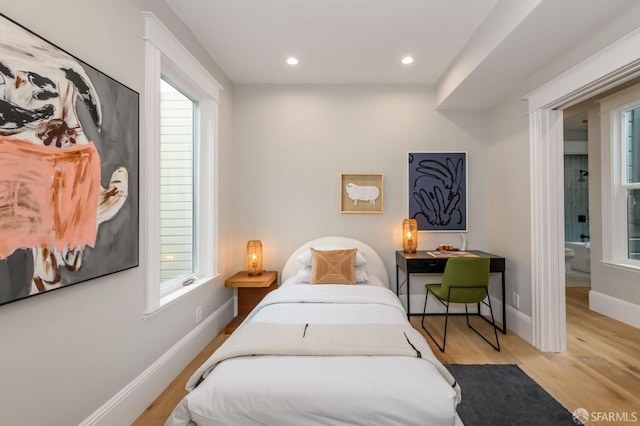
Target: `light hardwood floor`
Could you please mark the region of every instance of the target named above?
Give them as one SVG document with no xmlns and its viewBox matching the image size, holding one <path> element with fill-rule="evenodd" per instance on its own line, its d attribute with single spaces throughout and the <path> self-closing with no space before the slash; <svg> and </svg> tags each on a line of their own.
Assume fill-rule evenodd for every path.
<svg viewBox="0 0 640 426">
<path fill-rule="evenodd" d="M 567 288 L 567 351 L 563 353 L 541 353 L 513 333 L 499 334 L 502 352 L 495 351 L 477 335 L 467 328 L 464 317 L 455 317 L 449 321 L 446 352 L 442 354 L 425 335 L 436 355 L 443 363 L 474 364 L 517 364 L 529 375 L 571 412 L 578 408 L 583 408 L 592 413 L 628 413 L 629 418 L 634 411 L 640 422 L 640 330 L 588 310 L 588 288 Z M 162 425 L 175 406 L 186 393 L 184 386 L 191 373 L 227 338 L 222 334 L 217 336 L 163 392 L 135 422 L 135 426 Z M 444 323 L 444 319 L 429 317 L 427 322 L 438 338 Z M 490 327 L 482 321 L 476 318 L 480 331 L 491 332 Z M 412 317 L 411 321 L 415 328 L 421 332 L 420 317 Z M 594 421 L 588 425 L 612 425 L 617 423 L 608 421 Z"/>
</svg>

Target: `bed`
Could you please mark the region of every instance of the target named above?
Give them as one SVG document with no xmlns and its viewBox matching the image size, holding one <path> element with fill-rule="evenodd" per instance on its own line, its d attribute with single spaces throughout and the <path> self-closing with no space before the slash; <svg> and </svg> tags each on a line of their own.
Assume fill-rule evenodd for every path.
<svg viewBox="0 0 640 426">
<path fill-rule="evenodd" d="M 406 313 L 394 292 L 390 291 L 388 274 L 381 258 L 371 247 L 361 241 L 342 237 L 325 237 L 305 243 L 292 253 L 282 270 L 280 287 L 266 296 L 238 328 L 193 375 L 187 383 L 188 394 L 176 407 L 167 421 L 166 426 L 194 425 L 460 425 L 456 407 L 460 400 L 460 388 L 451 375 L 434 356 L 424 338 L 407 321 Z M 306 282 L 311 262 L 321 261 L 322 256 L 343 249 L 357 249 L 344 267 L 347 274 L 356 271 L 356 285 L 325 283 L 321 285 Z M 313 263 L 314 274 L 321 270 L 321 263 Z M 330 272 L 321 279 L 334 279 Z"/>
</svg>

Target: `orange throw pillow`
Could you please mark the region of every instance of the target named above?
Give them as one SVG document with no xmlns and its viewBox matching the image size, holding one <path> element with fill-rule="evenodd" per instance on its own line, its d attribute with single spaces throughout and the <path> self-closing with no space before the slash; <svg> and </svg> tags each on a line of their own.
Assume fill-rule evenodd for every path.
<svg viewBox="0 0 640 426">
<path fill-rule="evenodd" d="M 334 250 L 322 251 L 311 248 L 312 258 L 312 262 L 310 284 L 356 284 L 355 260 L 357 249 Z"/>
</svg>

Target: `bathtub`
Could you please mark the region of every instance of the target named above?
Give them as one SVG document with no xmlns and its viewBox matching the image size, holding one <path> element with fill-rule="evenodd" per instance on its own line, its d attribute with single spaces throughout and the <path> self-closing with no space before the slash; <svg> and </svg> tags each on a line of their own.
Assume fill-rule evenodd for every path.
<svg viewBox="0 0 640 426">
<path fill-rule="evenodd" d="M 569 263 L 571 270 L 578 271 L 586 273 L 590 273 L 590 242 L 565 242 L 565 248 L 571 248 L 575 253 L 575 257 L 569 259 Z"/>
</svg>

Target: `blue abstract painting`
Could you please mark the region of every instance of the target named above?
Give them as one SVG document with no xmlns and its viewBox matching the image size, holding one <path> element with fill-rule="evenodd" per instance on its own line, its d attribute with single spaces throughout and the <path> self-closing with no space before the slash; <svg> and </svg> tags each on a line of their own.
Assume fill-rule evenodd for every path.
<svg viewBox="0 0 640 426">
<path fill-rule="evenodd" d="M 467 169 L 466 152 L 418 152 L 408 154 L 409 196 L 409 217 L 417 220 L 419 231 L 467 231 Z"/>
</svg>

